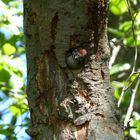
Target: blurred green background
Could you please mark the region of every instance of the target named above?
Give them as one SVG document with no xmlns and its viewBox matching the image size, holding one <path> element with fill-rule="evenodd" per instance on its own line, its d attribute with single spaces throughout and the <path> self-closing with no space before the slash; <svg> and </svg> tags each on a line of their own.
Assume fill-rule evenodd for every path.
<svg viewBox="0 0 140 140">
<path fill-rule="evenodd" d="M 23 7 L 22 0 L 0 0 L 0 107 L 0 140 L 29 140 L 30 138 L 25 131 L 30 125 L 30 117 L 27 103 L 26 88 L 26 65 L 25 46 L 23 30 Z M 111 83 L 114 90 L 114 94 L 117 101 L 119 100 L 122 90 L 122 89 L 127 88 L 123 97 L 120 105 L 121 113 L 121 117 L 122 121 L 124 120 L 130 103 L 131 97 L 134 92 L 137 83 L 140 78 L 140 58 L 139 60 L 140 48 L 140 0 L 110 0 L 109 5 L 108 33 L 109 44 L 111 51 L 111 55 L 109 67 L 110 69 Z M 140 84 L 136 91 L 136 95 L 133 108 L 133 112 L 129 123 L 130 127 L 125 130 L 126 140 L 140 140 Z M 137 52 L 138 56 L 137 60 L 134 61 Z M 131 72 L 133 68 L 135 71 Z"/>
</svg>

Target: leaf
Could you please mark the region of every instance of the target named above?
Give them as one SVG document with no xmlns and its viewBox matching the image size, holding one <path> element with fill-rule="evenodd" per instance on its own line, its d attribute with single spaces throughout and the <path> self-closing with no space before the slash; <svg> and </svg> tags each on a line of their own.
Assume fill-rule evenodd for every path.
<svg viewBox="0 0 140 140">
<path fill-rule="evenodd" d="M 2 0 L 2 3 L 3 1 L 6 5 L 7 4 L 11 1 L 9 0 Z"/>
<path fill-rule="evenodd" d="M 1 98 L 0 96 L 0 102 L 4 101 L 3 100 L 2 96 Z"/>
<path fill-rule="evenodd" d="M 10 77 L 10 73 L 9 72 L 4 65 L 0 64 L 0 81 L 7 83 L 9 81 Z"/>
<path fill-rule="evenodd" d="M 20 108 L 19 108 L 15 105 L 11 105 L 9 109 L 10 109 L 11 113 L 15 116 L 20 116 L 21 115 L 21 111 Z"/>
<path fill-rule="evenodd" d="M 121 37 L 125 34 L 124 33 L 119 31 L 119 30 L 111 28 L 108 28 L 108 32 L 113 34 L 117 36 L 117 37 Z"/>
<path fill-rule="evenodd" d="M 6 129 L 0 129 L 0 134 L 7 135 L 5 136 L 10 136 L 12 134 L 10 132 L 5 130 Z"/>
<path fill-rule="evenodd" d="M 130 30 L 131 27 L 132 29 L 132 21 L 127 21 L 125 22 L 121 24 L 120 23 L 119 29 L 121 32 L 125 32 Z"/>
<path fill-rule="evenodd" d="M 23 84 L 23 79 L 19 76 L 13 73 L 12 73 L 10 78 L 9 81 L 9 86 L 14 89 L 19 89 L 23 86 L 24 82 Z"/>
<path fill-rule="evenodd" d="M 127 12 L 127 7 L 125 1 L 126 0 L 111 0 L 110 3 L 110 7 L 109 5 L 110 9 L 110 10 L 113 14 L 118 16 L 119 15 L 123 14 Z"/>
<path fill-rule="evenodd" d="M 9 55 L 14 54 L 16 51 L 15 47 L 9 43 L 5 43 L 2 47 L 4 54 Z"/>
</svg>

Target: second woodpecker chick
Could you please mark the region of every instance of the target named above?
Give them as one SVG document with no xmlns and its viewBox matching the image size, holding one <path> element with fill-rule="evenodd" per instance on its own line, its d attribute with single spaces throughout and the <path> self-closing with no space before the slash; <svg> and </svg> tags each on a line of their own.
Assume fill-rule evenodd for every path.
<svg viewBox="0 0 140 140">
<path fill-rule="evenodd" d="M 81 68 L 84 64 L 85 58 L 87 54 L 87 53 L 86 49 L 80 48 L 71 48 L 67 51 L 66 58 L 66 63 L 68 68 L 74 70 Z"/>
</svg>

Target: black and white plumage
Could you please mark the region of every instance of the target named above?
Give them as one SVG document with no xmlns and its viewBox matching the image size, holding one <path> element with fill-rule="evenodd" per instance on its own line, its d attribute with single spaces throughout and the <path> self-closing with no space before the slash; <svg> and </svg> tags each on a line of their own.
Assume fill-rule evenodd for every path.
<svg viewBox="0 0 140 140">
<path fill-rule="evenodd" d="M 66 63 L 68 68 L 74 70 L 75 70 L 80 68 L 84 65 L 85 57 L 87 54 L 87 53 L 86 49 L 80 48 L 71 48 L 67 51 L 66 56 Z"/>
</svg>

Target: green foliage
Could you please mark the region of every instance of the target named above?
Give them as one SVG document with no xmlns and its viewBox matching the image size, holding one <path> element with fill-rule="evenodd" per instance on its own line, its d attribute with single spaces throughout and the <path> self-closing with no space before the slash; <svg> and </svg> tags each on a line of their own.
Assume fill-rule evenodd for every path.
<svg viewBox="0 0 140 140">
<path fill-rule="evenodd" d="M 109 10 L 110 8 L 110 16 L 113 18 L 110 18 L 110 25 L 108 29 L 108 30 L 112 37 L 114 36 L 118 39 L 126 46 L 130 47 L 134 47 L 137 45 L 135 44 L 140 45 L 140 25 L 139 27 L 140 21 L 140 14 L 138 10 L 138 7 L 136 10 L 137 5 L 139 1 L 140 0 L 130 1 L 130 0 L 128 1 L 132 4 L 130 6 L 131 10 L 131 14 L 130 11 L 128 9 L 128 4 L 127 6 L 126 0 L 111 0 L 110 3 Z M 133 31 L 131 30 L 133 30 L 136 32 L 134 33 L 136 37 L 137 42 L 136 44 L 133 35 Z M 134 22 L 134 25 L 132 25 L 132 22 Z M 116 22 L 113 24 L 111 23 Z"/>
<path fill-rule="evenodd" d="M 5 43 L 2 47 L 3 53 L 6 55 L 11 55 L 15 53 L 16 51 L 15 47 L 9 43 Z"/>
<path fill-rule="evenodd" d="M 17 95 L 13 94 L 12 93 L 11 97 L 14 101 L 15 103 L 11 105 L 10 106 L 9 108 L 13 115 L 13 116 L 17 117 L 22 115 L 24 113 L 28 111 L 27 103 L 26 99 L 26 95 L 18 94 Z"/>
<path fill-rule="evenodd" d="M 140 10 L 139 12 L 140 4 L 139 6 L 140 0 L 112 0 L 110 1 L 109 10 L 110 10 L 109 21 L 108 33 L 109 33 L 110 46 L 112 51 L 111 60 L 113 60 L 113 64 L 111 61 L 112 66 L 110 70 L 111 78 L 112 85 L 115 91 L 114 94 L 116 99 L 119 100 L 121 95 L 122 91 L 124 91 L 124 95 L 121 101 L 121 105 L 120 107 L 122 111 L 122 120 L 124 120 L 124 118 L 128 109 L 133 94 L 136 87 L 137 82 L 139 81 L 140 75 L 140 61 L 138 58 L 135 62 L 133 57 L 136 57 L 136 52 L 140 55 L 139 46 L 140 48 Z M 139 111 L 140 101 L 139 103 L 140 95 L 140 85 L 139 85 L 137 90 L 136 91 L 136 95 L 134 104 L 133 109 L 135 112 L 134 111 L 131 119 L 130 120 L 130 124 L 129 122 L 130 128 L 126 128 L 125 135 L 126 137 L 131 140 L 136 139 L 140 140 L 140 118 Z M 117 51 L 114 49 L 118 48 L 118 50 Z M 137 46 L 138 50 L 137 52 L 136 49 Z"/>
<path fill-rule="evenodd" d="M 110 0 L 110 5 L 109 3 L 110 9 L 110 11 L 115 15 L 119 16 L 127 12 L 127 7 L 125 1 L 126 0 Z"/>
<path fill-rule="evenodd" d="M 25 126 L 26 129 L 29 125 L 29 117 L 25 114 L 28 114 L 27 98 L 25 90 L 26 83 L 25 82 L 25 74 L 26 64 L 27 63 L 23 62 L 22 57 L 25 52 L 23 34 L 22 20 L 23 16 L 22 1 L 20 0 L 16 0 L 12 1 L 8 0 L 4 0 L 0 1 L 0 34 L 0 88 L 0 100 L 1 106 L 0 113 L 1 111 L 0 120 L 0 139 L 4 139 L 15 140 L 20 139 L 20 131 L 19 131 L 21 128 L 22 133 L 24 133 L 24 139 L 29 139 L 29 137 L 27 137 L 26 133 L 22 131 L 22 130 Z M 21 118 L 24 119 L 20 122 Z"/>
<path fill-rule="evenodd" d="M 6 4 L 8 4 L 10 1 L 11 0 L 1 0 Z"/>
</svg>

